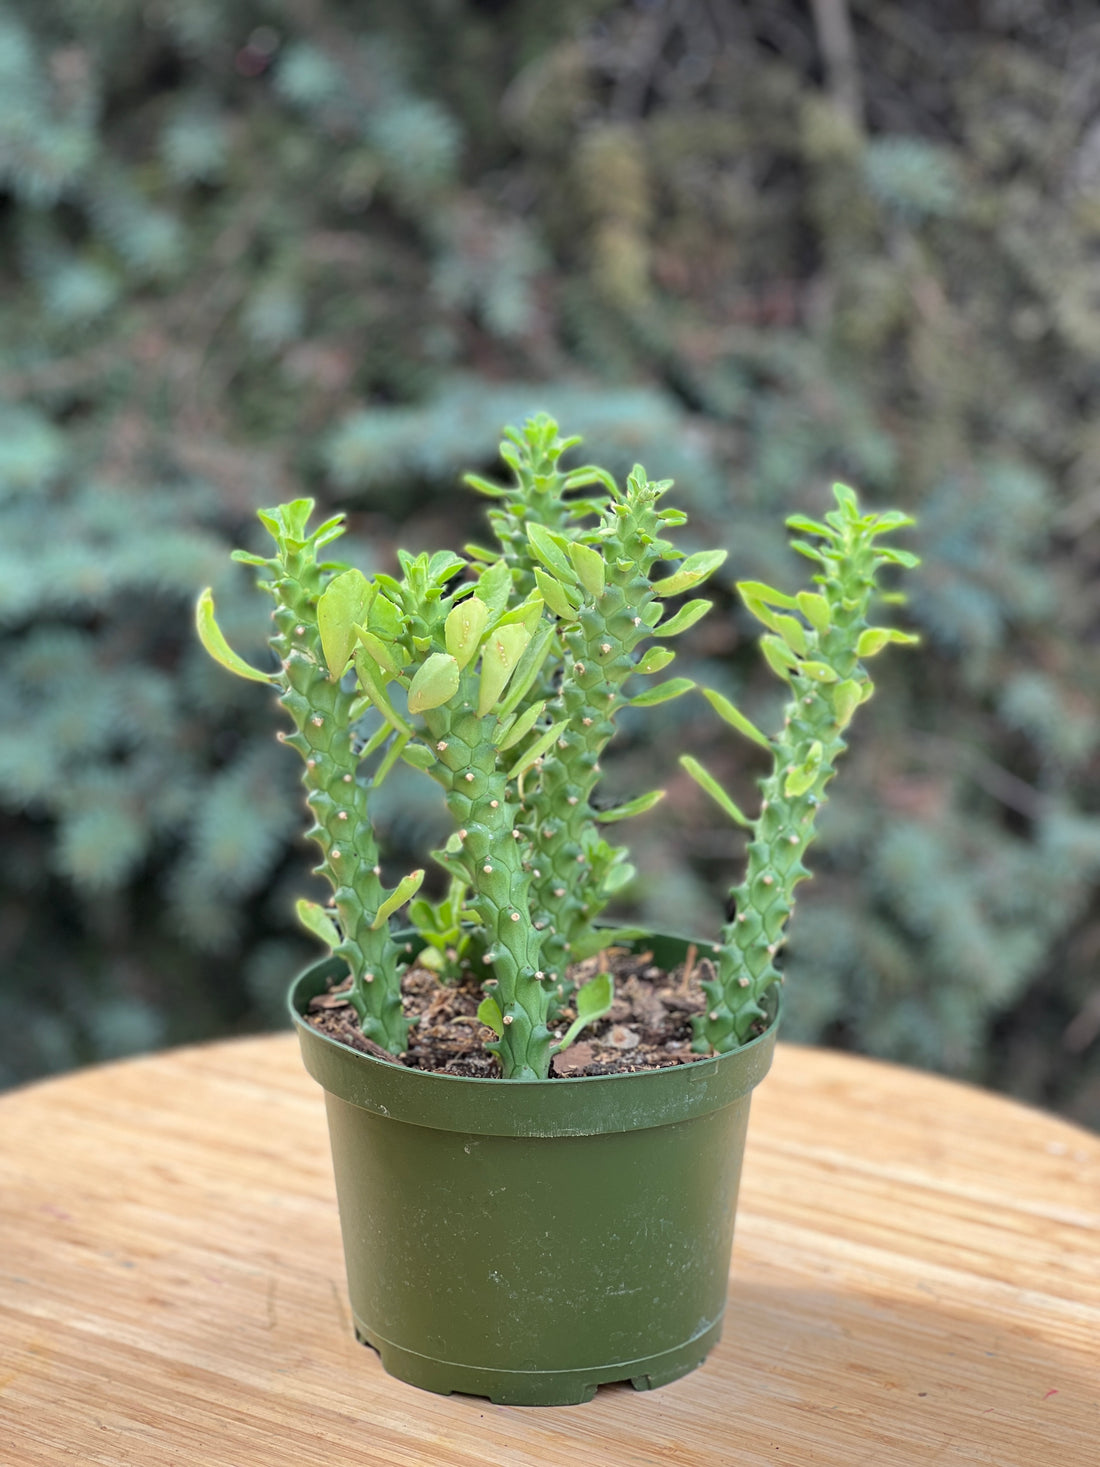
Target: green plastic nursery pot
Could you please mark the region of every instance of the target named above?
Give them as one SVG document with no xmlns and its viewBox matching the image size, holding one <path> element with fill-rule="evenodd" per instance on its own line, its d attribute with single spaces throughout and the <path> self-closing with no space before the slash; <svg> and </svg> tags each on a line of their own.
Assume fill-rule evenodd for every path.
<svg viewBox="0 0 1100 1467">
<path fill-rule="evenodd" d="M 663 1385 L 700 1365 L 721 1334 L 750 1093 L 771 1066 L 777 1024 L 738 1052 L 677 1067 L 633 1074 L 523 1082 L 430 1074 L 376 1059 L 317 1032 L 302 1019 L 311 999 L 347 970 L 330 958 L 303 972 L 291 987 L 290 1003 L 307 1069 L 325 1090 L 351 1304 L 357 1337 L 377 1349 L 389 1374 L 437 1393 L 465 1392 L 516 1405 L 568 1404 L 589 1400 L 600 1383 L 628 1380 L 639 1390 Z M 673 967 L 684 955 L 687 939 L 654 936 L 644 941 L 660 965 Z"/>
</svg>

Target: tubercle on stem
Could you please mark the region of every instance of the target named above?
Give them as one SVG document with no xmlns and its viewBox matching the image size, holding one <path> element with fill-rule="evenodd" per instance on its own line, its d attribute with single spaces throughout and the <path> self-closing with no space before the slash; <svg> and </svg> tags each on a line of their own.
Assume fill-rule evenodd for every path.
<svg viewBox="0 0 1100 1467">
<path fill-rule="evenodd" d="M 351 695 L 327 675 L 316 620 L 316 604 L 326 578 L 316 562 L 314 540 L 290 547 L 273 531 L 277 546 L 275 576 L 260 582 L 275 599 L 273 646 L 282 668 L 279 700 L 294 724 L 294 733 L 283 737 L 304 759 L 303 781 L 313 822 L 305 834 L 319 846 L 322 859 L 317 871 L 330 882 L 341 939 L 333 952 L 347 963 L 352 980 L 349 997 L 367 1037 L 396 1055 L 405 1051 L 410 1024 L 402 1012 L 400 954 L 386 927 L 372 929 L 372 918 L 388 894 L 380 878 L 378 851 L 369 815 L 369 782 L 358 772 L 358 762 L 348 732 Z"/>
</svg>

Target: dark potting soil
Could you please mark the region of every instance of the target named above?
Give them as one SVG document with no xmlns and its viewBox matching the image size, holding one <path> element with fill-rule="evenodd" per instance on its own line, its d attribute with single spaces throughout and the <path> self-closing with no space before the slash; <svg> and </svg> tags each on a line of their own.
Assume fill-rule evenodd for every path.
<svg viewBox="0 0 1100 1467">
<path fill-rule="evenodd" d="M 698 981 L 715 976 L 708 959 L 699 959 L 690 947 L 685 962 L 669 973 L 654 965 L 651 953 L 612 948 L 569 969 L 578 985 L 603 970 L 613 974 L 615 998 L 609 1015 L 582 1031 L 576 1041 L 552 1061 L 551 1077 L 574 1077 L 638 1071 L 684 1064 L 704 1057 L 691 1052 L 691 1016 L 704 1008 L 705 1000 Z M 434 973 L 414 965 L 404 975 L 402 987 L 406 1015 L 417 1020 L 409 1035 L 409 1048 L 402 1057 L 393 1056 L 364 1036 L 346 994 L 351 979 L 312 1000 L 305 1018 L 316 1029 L 356 1049 L 411 1068 L 479 1078 L 499 1076 L 499 1065 L 482 1047 L 493 1034 L 476 1018 L 483 991 L 472 976 L 458 985 L 441 985 Z M 557 1030 L 560 1038 L 575 1015 L 566 1009 Z"/>
</svg>

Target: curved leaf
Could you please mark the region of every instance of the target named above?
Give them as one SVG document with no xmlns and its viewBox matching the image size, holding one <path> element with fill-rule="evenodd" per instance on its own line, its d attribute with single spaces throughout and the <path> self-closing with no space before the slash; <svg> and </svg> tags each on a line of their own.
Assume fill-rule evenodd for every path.
<svg viewBox="0 0 1100 1467">
<path fill-rule="evenodd" d="M 276 682 L 275 678 L 251 666 L 230 647 L 216 621 L 213 596 L 210 588 L 206 588 L 201 594 L 196 604 L 195 621 L 199 640 L 210 656 L 223 667 L 241 678 L 270 685 Z"/>
</svg>

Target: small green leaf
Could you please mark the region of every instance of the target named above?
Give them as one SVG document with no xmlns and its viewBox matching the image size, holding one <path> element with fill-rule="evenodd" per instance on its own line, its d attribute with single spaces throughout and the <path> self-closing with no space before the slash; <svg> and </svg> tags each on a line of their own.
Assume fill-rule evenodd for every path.
<svg viewBox="0 0 1100 1467">
<path fill-rule="evenodd" d="M 463 483 L 474 489 L 487 497 L 500 499 L 509 497 L 509 491 L 500 487 L 485 479 L 475 474 L 470 473 L 463 476 Z"/>
<path fill-rule="evenodd" d="M 317 603 L 317 623 L 323 651 L 332 679 L 337 681 L 346 670 L 357 642 L 356 625 L 366 621 L 375 589 L 360 570 L 352 568 L 331 580 Z"/>
<path fill-rule="evenodd" d="M 498 751 L 503 752 L 521 741 L 532 728 L 545 708 L 545 699 L 529 707 L 504 729 L 500 733 L 494 741 Z"/>
<path fill-rule="evenodd" d="M 482 651 L 477 715 L 483 717 L 490 711 L 501 695 L 531 639 L 531 634 L 523 624 L 513 623 L 496 627 L 488 636 Z"/>
<path fill-rule="evenodd" d="M 357 678 L 366 695 L 389 725 L 407 739 L 412 737 L 413 730 L 397 712 L 384 689 L 382 671 L 365 646 L 359 646 L 354 657 Z M 357 705 L 353 703 L 352 708 L 356 711 Z M 355 716 L 362 716 L 358 711 Z"/>
<path fill-rule="evenodd" d="M 832 690 L 832 702 L 838 726 L 843 730 L 850 723 L 855 711 L 862 701 L 862 687 L 855 681 L 850 679 L 837 683 Z"/>
<path fill-rule="evenodd" d="M 551 1054 L 560 1054 L 572 1044 L 582 1029 L 604 1017 L 610 1012 L 614 1001 L 614 990 L 613 979 L 610 973 L 602 972 L 579 988 L 575 997 L 576 1017 L 559 1043 L 552 1047 Z"/>
<path fill-rule="evenodd" d="M 388 644 L 375 634 L 360 626 L 355 629 L 358 639 L 371 655 L 375 662 L 394 678 L 398 675 L 407 661 L 407 655 L 399 643 Z"/>
<path fill-rule="evenodd" d="M 494 997 L 487 995 L 481 1001 L 477 1010 L 477 1018 L 482 1025 L 490 1030 L 499 1038 L 503 1036 L 504 1030 L 503 1017 L 499 1005 Z"/>
<path fill-rule="evenodd" d="M 518 624 L 524 627 L 530 635 L 533 635 L 543 617 L 544 603 L 541 593 L 535 590 L 522 603 L 504 613 L 497 622 L 498 627 Z"/>
<path fill-rule="evenodd" d="M 372 931 L 382 927 L 392 913 L 396 911 L 416 894 L 422 884 L 425 873 L 423 869 L 419 869 L 406 876 L 380 906 L 371 925 Z"/>
<path fill-rule="evenodd" d="M 605 564 L 602 556 L 596 549 L 576 541 L 569 544 L 568 552 L 577 576 L 583 586 L 594 599 L 603 595 L 605 588 Z"/>
<path fill-rule="evenodd" d="M 466 568 L 466 562 L 452 550 L 436 551 L 428 560 L 427 575 L 430 584 L 441 588 L 456 575 Z"/>
<path fill-rule="evenodd" d="M 714 606 L 711 601 L 704 599 L 698 599 L 687 602 L 661 629 L 662 637 L 674 636 L 685 631 L 698 622 Z"/>
<path fill-rule="evenodd" d="M 797 670 L 806 677 L 823 684 L 833 683 L 837 681 L 838 673 L 824 662 L 813 660 L 807 660 L 800 663 Z"/>
<path fill-rule="evenodd" d="M 459 666 L 454 657 L 445 653 L 433 653 L 418 669 L 409 687 L 408 706 L 410 714 L 417 714 L 441 706 L 454 696 L 458 689 L 460 678 Z"/>
<path fill-rule="evenodd" d="M 785 523 L 788 528 L 796 530 L 802 533 L 808 533 L 818 535 L 827 538 L 832 538 L 832 533 L 827 525 L 798 513 L 787 517 Z"/>
<path fill-rule="evenodd" d="M 540 567 L 535 567 L 534 574 L 537 586 L 546 604 L 554 614 L 569 622 L 576 619 L 577 609 L 563 584 L 551 576 Z"/>
<path fill-rule="evenodd" d="M 769 606 L 790 610 L 796 609 L 797 603 L 796 598 L 780 591 L 765 583 L 751 580 L 736 582 L 736 589 L 743 599 L 751 598 Z"/>
<path fill-rule="evenodd" d="M 813 741 L 804 762 L 799 766 L 788 770 L 784 783 L 784 793 L 789 797 L 797 797 L 806 793 L 813 785 L 820 774 L 823 757 L 823 747 L 819 741 Z"/>
<path fill-rule="evenodd" d="M 264 567 L 274 565 L 273 560 L 243 550 L 238 549 L 231 552 L 230 559 L 236 562 L 255 567 Z"/>
<path fill-rule="evenodd" d="M 679 760 L 680 764 L 691 777 L 725 812 L 736 824 L 749 829 L 752 823 L 717 781 L 699 762 L 689 755 L 682 755 Z"/>
<path fill-rule="evenodd" d="M 614 823 L 646 813 L 664 798 L 667 792 L 662 789 L 655 789 L 614 808 L 595 812 L 597 820 L 601 823 Z"/>
<path fill-rule="evenodd" d="M 776 614 L 773 625 L 775 630 L 795 653 L 805 655 L 809 649 L 805 631 L 803 624 L 794 617 Z"/>
<path fill-rule="evenodd" d="M 544 526 L 534 522 L 528 522 L 527 529 L 529 542 L 535 555 L 547 569 L 568 585 L 577 579 L 566 551 L 568 543 L 563 537 L 555 535 Z"/>
<path fill-rule="evenodd" d="M 663 598 L 678 594 L 695 586 L 712 574 L 726 559 L 728 552 L 724 550 L 699 551 L 688 557 L 674 574 L 652 584 L 652 591 Z"/>
<path fill-rule="evenodd" d="M 301 899 L 296 902 L 296 913 L 303 927 L 331 949 L 335 949 L 341 941 L 341 935 L 336 925 L 318 903 Z"/>
<path fill-rule="evenodd" d="M 828 602 L 823 596 L 807 591 L 801 591 L 796 598 L 798 608 L 818 633 L 823 635 L 828 632 L 830 625 L 830 610 Z"/>
<path fill-rule="evenodd" d="M 674 678 L 663 682 L 645 690 L 629 700 L 631 707 L 650 707 L 662 704 L 684 694 L 696 686 L 690 678 Z"/>
<path fill-rule="evenodd" d="M 834 496 L 839 506 L 848 512 L 851 517 L 855 518 L 859 517 L 859 505 L 857 495 L 851 487 L 838 482 L 832 485 Z"/>
<path fill-rule="evenodd" d="M 908 551 L 891 547 L 878 547 L 875 551 L 876 558 L 900 565 L 906 568 L 915 568 L 921 564 L 920 558 Z"/>
<path fill-rule="evenodd" d="M 447 650 L 454 658 L 459 669 L 465 668 L 477 653 L 482 636 L 490 620 L 489 608 L 484 601 L 474 595 L 465 599 L 453 608 L 446 618 L 444 630 Z"/>
<path fill-rule="evenodd" d="M 488 606 L 493 618 L 499 617 L 506 608 L 513 586 L 511 570 L 503 559 L 497 559 L 483 571 L 478 580 L 474 595 Z"/>
<path fill-rule="evenodd" d="M 198 598 L 195 616 L 196 628 L 200 642 L 211 657 L 222 666 L 241 678 L 270 685 L 276 681 L 273 677 L 253 667 L 231 649 L 215 619 L 215 608 L 211 588 L 206 588 Z"/>
<path fill-rule="evenodd" d="M 661 646 L 654 646 L 649 648 L 633 669 L 636 674 L 648 675 L 660 671 L 674 660 L 675 654 L 672 650 Z"/>
<path fill-rule="evenodd" d="M 760 639 L 761 650 L 772 669 L 783 679 L 789 679 L 791 673 L 799 670 L 798 659 L 782 640 L 775 636 L 765 636 Z"/>
<path fill-rule="evenodd" d="M 387 643 L 394 643 L 405 631 L 405 620 L 397 605 L 384 594 L 376 594 L 371 601 L 367 623 L 368 629 Z"/>
<path fill-rule="evenodd" d="M 499 716 L 503 718 L 515 710 L 530 689 L 538 675 L 555 640 L 556 630 L 553 624 L 544 620 L 534 634 L 510 679 L 507 695 L 500 704 Z"/>
<path fill-rule="evenodd" d="M 602 889 L 605 894 L 610 895 L 619 891 L 631 883 L 637 873 L 636 868 L 625 860 L 617 863 L 608 870 L 602 882 Z M 614 941 L 613 937 L 609 936 L 607 941 Z"/>
<path fill-rule="evenodd" d="M 436 756 L 426 745 L 418 743 L 410 743 L 403 746 L 400 753 L 400 758 L 406 763 L 415 768 L 426 771 L 432 768 L 437 761 Z"/>
<path fill-rule="evenodd" d="M 523 773 L 534 764 L 537 759 L 543 756 L 556 741 L 568 726 L 569 719 L 565 719 L 551 726 L 524 752 L 507 773 L 506 778 L 510 780 Z"/>
<path fill-rule="evenodd" d="M 770 752 L 773 746 L 768 737 L 758 728 L 726 698 L 716 691 L 703 688 L 703 695 L 719 715 L 730 725 L 744 735 Z"/>
<path fill-rule="evenodd" d="M 891 643 L 911 645 L 919 643 L 919 636 L 902 632 L 896 629 L 869 627 L 862 632 L 857 643 L 857 655 L 863 657 L 875 655 Z"/>
<path fill-rule="evenodd" d="M 917 522 L 913 517 L 901 511 L 887 511 L 880 514 L 874 515 L 871 531 L 872 537 L 898 529 L 913 527 Z"/>
</svg>

